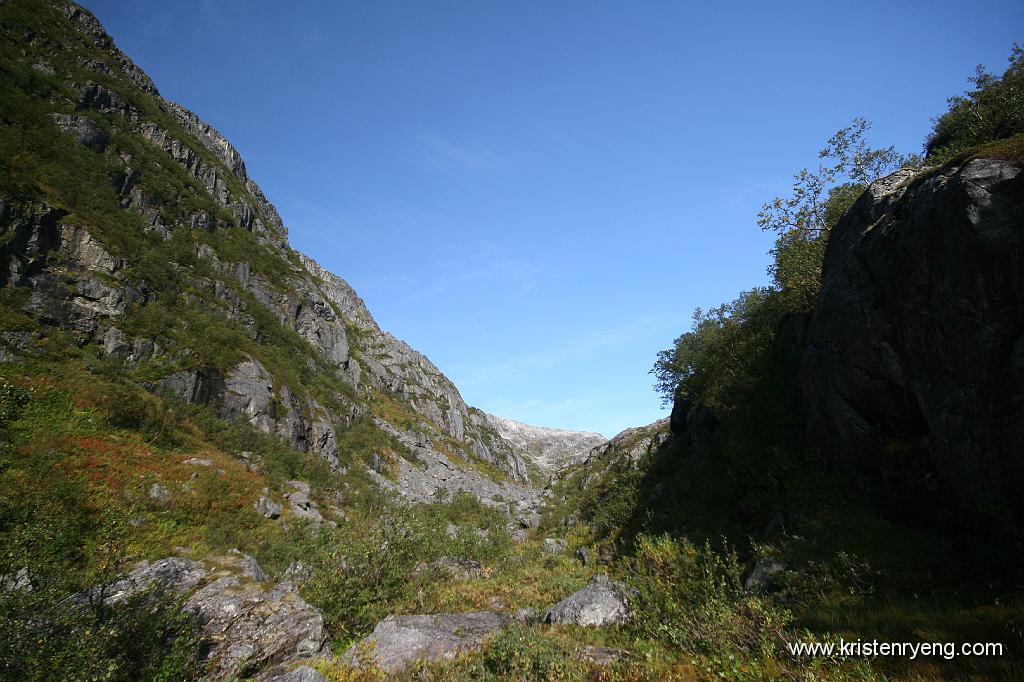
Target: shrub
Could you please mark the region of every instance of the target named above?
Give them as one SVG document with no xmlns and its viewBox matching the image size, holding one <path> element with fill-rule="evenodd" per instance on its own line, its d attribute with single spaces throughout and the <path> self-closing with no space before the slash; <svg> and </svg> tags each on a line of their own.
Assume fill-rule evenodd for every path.
<svg viewBox="0 0 1024 682">
<path fill-rule="evenodd" d="M 679 394 L 715 411 L 727 411 L 758 378 L 760 365 L 771 346 L 779 316 L 770 291 L 766 289 L 755 289 L 743 293 L 733 302 L 705 312 L 699 308 L 694 312 L 692 330 L 677 338 L 672 348 L 659 352 L 654 369 L 657 390 L 668 404 Z"/>
<path fill-rule="evenodd" d="M 407 596 L 412 588 L 410 577 L 419 558 L 419 540 L 407 514 L 400 510 L 374 519 L 354 519 L 335 529 L 322 529 L 304 562 L 311 569 L 311 577 L 302 587 L 303 596 L 323 611 L 328 628 L 338 642 L 348 642 L 367 631 L 390 611 L 390 604 Z"/>
<path fill-rule="evenodd" d="M 743 569 L 734 550 L 716 551 L 708 544 L 697 546 L 684 539 L 678 540 L 665 536 L 653 537 L 644 535 L 638 538 L 634 555 L 624 561 L 630 576 L 629 582 L 636 590 L 634 605 L 638 620 L 635 626 L 646 636 L 658 640 L 679 651 L 700 655 L 723 662 L 737 657 L 745 659 L 771 658 L 775 654 L 782 630 L 789 621 L 789 614 L 767 602 L 744 591 L 741 580 Z"/>
<path fill-rule="evenodd" d="M 1013 136 L 1024 132 L 1024 49 L 1014 44 L 1009 59 L 1010 64 L 1001 78 L 989 73 L 979 64 L 974 75 L 967 80 L 975 87 L 962 95 L 948 98 L 949 110 L 935 120 L 933 130 L 925 144 L 928 160 L 942 162 L 971 147 L 987 142 Z"/>
<path fill-rule="evenodd" d="M 75 609 L 62 603 L 49 603 L 17 592 L 0 601 L 3 623 L 0 639 L 0 678 L 14 680 L 78 680 L 127 681 L 142 680 L 167 681 L 196 679 L 201 672 L 199 657 L 201 628 L 193 615 L 182 610 L 181 599 L 169 594 L 152 591 L 135 596 L 116 607 L 97 605 L 83 609 Z"/>
</svg>

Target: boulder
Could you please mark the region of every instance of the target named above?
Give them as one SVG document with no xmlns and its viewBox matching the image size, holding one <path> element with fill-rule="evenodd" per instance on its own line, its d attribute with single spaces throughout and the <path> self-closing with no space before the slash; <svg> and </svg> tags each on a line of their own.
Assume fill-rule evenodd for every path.
<svg viewBox="0 0 1024 682">
<path fill-rule="evenodd" d="M 922 172 L 903 170 L 873 183 L 832 230 L 824 262 L 821 294 L 807 328 L 799 375 L 809 440 L 822 451 L 860 468 L 884 492 L 893 515 L 934 526 L 965 517 L 993 533 L 1017 532 L 1024 517 L 1024 363 L 1024 165 L 1019 158 L 977 158 Z"/>
<path fill-rule="evenodd" d="M 554 605 L 545 615 L 544 622 L 550 624 L 570 624 L 588 626 L 599 626 L 624 623 L 630 620 L 632 615 L 628 600 L 629 590 L 625 585 L 611 580 L 604 573 L 595 577 L 585 587 Z"/>
<path fill-rule="evenodd" d="M 285 494 L 285 498 L 289 501 L 291 514 L 298 518 L 310 521 L 313 525 L 318 526 L 324 521 L 322 516 L 309 496 L 310 488 L 307 483 L 295 481 L 289 481 L 288 485 L 294 488 L 292 492 Z"/>
<path fill-rule="evenodd" d="M 631 655 L 627 651 L 620 649 L 610 647 L 587 645 L 582 650 L 581 655 L 583 659 L 597 666 L 607 666 Z"/>
<path fill-rule="evenodd" d="M 390 616 L 378 623 L 371 634 L 348 650 L 346 656 L 353 665 L 361 665 L 361 656 L 372 658 L 372 664 L 389 675 L 397 673 L 416 661 L 428 661 L 453 658 L 457 655 L 480 645 L 486 636 L 507 626 L 512 622 L 509 616 L 485 611 L 453 614 Z"/>
<path fill-rule="evenodd" d="M 293 669 L 283 672 L 275 672 L 268 676 L 261 676 L 257 678 L 257 682 L 326 682 L 324 676 L 313 668 L 307 665 L 303 665 Z"/>
<path fill-rule="evenodd" d="M 282 507 L 267 496 L 261 496 L 254 505 L 257 512 L 263 515 L 264 517 L 274 519 L 279 518 L 282 512 Z"/>
<path fill-rule="evenodd" d="M 173 496 L 171 491 L 166 487 L 158 483 L 154 483 L 148 490 L 147 496 L 159 504 L 167 504 L 172 500 Z"/>
<path fill-rule="evenodd" d="M 565 551 L 566 546 L 566 542 L 564 539 L 552 538 L 546 538 L 542 543 L 541 547 L 544 552 L 552 554 L 559 554 Z"/>
<path fill-rule="evenodd" d="M 27 567 L 23 567 L 10 575 L 0 575 L 0 591 L 7 592 L 31 592 L 33 589 L 30 574 Z"/>
<path fill-rule="evenodd" d="M 749 592 L 760 593 L 765 592 L 771 589 L 784 569 L 783 564 L 777 560 L 770 558 L 759 558 L 744 583 L 744 589 Z"/>
<path fill-rule="evenodd" d="M 176 557 L 141 562 L 127 575 L 111 583 L 68 598 L 64 603 L 68 608 L 84 608 L 100 599 L 107 605 L 115 607 L 153 587 L 186 596 L 183 608 L 194 613 L 203 627 L 204 656 L 209 666 L 207 673 L 210 679 L 228 679 L 251 676 L 266 664 L 301 660 L 318 655 L 323 651 L 327 638 L 322 616 L 319 611 L 304 601 L 289 583 L 275 585 L 257 582 L 265 577 L 255 560 L 239 552 L 225 557 L 218 557 L 202 562 Z"/>
</svg>

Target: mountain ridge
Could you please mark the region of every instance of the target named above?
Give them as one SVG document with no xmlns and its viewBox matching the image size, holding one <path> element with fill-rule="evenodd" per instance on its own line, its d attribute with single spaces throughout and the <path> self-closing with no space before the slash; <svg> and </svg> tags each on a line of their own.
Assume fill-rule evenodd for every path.
<svg viewBox="0 0 1024 682">
<path fill-rule="evenodd" d="M 40 86 L 61 93 L 51 121 L 82 150 L 101 157 L 112 169 L 118 210 L 142 216 L 147 240 L 124 246 L 124 232 L 110 230 L 100 221 L 74 221 L 87 213 L 50 199 L 25 202 L 5 197 L 0 214 L 15 227 L 16 239 L 2 247 L 5 283 L 32 287 L 37 292 L 25 308 L 29 315 L 71 329 L 133 367 L 148 366 L 147 386 L 176 395 L 186 403 L 213 403 L 223 417 L 245 420 L 263 432 L 279 434 L 299 449 L 313 451 L 336 466 L 339 454 L 339 433 L 367 415 L 409 434 L 424 448 L 445 441 L 458 460 L 478 460 L 495 467 L 514 482 L 529 482 L 527 454 L 501 436 L 488 416 L 466 405 L 456 386 L 425 356 L 381 328 L 353 288 L 344 280 L 288 245 L 287 230 L 275 208 L 248 174 L 241 154 L 221 133 L 186 108 L 163 98 L 150 78 L 119 50 L 92 14 L 71 3 L 55 2 L 48 5 L 78 27 L 80 43 L 71 59 L 43 35 L 32 36 L 37 53 L 54 55 L 29 65 Z M 198 308 L 257 341 L 256 351 L 207 357 L 178 333 L 164 334 L 161 343 L 131 323 L 140 311 L 176 297 L 176 290 L 164 295 L 158 290 L 177 282 L 193 298 L 167 312 L 186 318 Z M 273 362 L 278 349 L 260 341 L 273 335 L 291 343 L 295 359 L 309 366 L 312 382 L 295 376 L 295 362 Z M 168 243 L 176 246 L 166 273 L 135 271 L 141 252 L 167 250 Z M 137 156 L 167 154 L 177 168 L 162 169 L 160 178 L 153 177 L 160 159 L 139 165 Z M 57 280 L 55 260 L 70 266 Z M 96 59 L 93 50 L 110 57 Z"/>
</svg>

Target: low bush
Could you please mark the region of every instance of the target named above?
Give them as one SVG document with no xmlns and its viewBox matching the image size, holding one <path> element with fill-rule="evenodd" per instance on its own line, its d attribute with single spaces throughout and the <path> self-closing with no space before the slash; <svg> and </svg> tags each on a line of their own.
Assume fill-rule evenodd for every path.
<svg viewBox="0 0 1024 682">
<path fill-rule="evenodd" d="M 34 598 L 32 593 L 10 593 L 0 600 L 0 611 L 4 624 L 0 645 L 0 678 L 26 681 L 101 681 L 105 682 L 147 680 L 166 682 L 196 679 L 200 674 L 200 626 L 193 615 L 181 609 L 181 599 L 170 594 L 151 591 L 136 596 L 115 607 L 96 605 L 80 609 L 63 602 L 54 603 Z"/>
<path fill-rule="evenodd" d="M 664 536 L 640 536 L 637 542 L 635 554 L 624 561 L 630 585 L 636 589 L 635 608 L 638 618 L 636 626 L 640 632 L 679 651 L 699 655 L 724 664 L 728 661 L 771 658 L 777 655 L 783 631 L 790 621 L 789 614 L 771 603 L 744 591 L 742 583 L 743 568 L 733 550 L 717 551 L 708 544 L 702 546 Z"/>
</svg>

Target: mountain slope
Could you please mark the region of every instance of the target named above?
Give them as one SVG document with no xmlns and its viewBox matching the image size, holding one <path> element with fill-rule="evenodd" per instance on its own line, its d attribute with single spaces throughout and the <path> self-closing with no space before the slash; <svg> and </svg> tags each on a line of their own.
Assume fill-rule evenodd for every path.
<svg viewBox="0 0 1024 682">
<path fill-rule="evenodd" d="M 484 478 L 518 491 L 527 480 L 526 452 L 500 435 L 487 415 L 468 408 L 455 386 L 428 359 L 380 328 L 347 282 L 287 246 L 287 228 L 248 173 L 239 153 L 223 136 L 186 109 L 162 98 L 152 81 L 117 49 L 92 15 L 71 3 L 7 2 L 3 11 L 5 96 L 0 115 L 5 171 L 0 190 L 0 215 L 4 238 L 0 248 L 0 283 L 13 307 L 33 320 L 44 337 L 57 328 L 73 336 L 75 345 L 122 361 L 132 378 L 157 392 L 174 394 L 186 403 L 212 406 L 222 418 L 245 421 L 337 466 L 347 448 L 404 486 L 396 471 L 403 467 L 415 479 L 416 448 L 430 450 L 427 460 L 448 460 L 467 473 L 459 484 L 435 477 L 417 483 L 418 496 L 486 485 Z M 17 358 L 39 352 L 39 339 L 10 329 L 2 337 L 4 357 Z M 355 445 L 342 435 L 355 427 L 370 441 Z"/>
<path fill-rule="evenodd" d="M 585 457 L 590 450 L 606 442 L 604 435 L 591 432 L 578 432 L 561 429 L 533 426 L 519 422 L 485 414 L 484 419 L 504 440 L 510 443 L 520 452 L 527 453 L 534 464 L 550 474 L 555 474 Z"/>
</svg>

